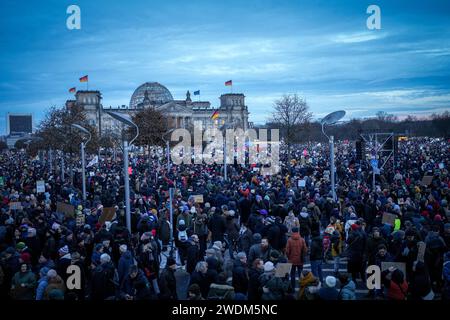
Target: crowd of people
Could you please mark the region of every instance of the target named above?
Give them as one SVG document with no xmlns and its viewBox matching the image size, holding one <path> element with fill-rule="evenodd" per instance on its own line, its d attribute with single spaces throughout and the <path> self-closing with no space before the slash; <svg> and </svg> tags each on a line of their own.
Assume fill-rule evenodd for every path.
<svg viewBox="0 0 450 320">
<path fill-rule="evenodd" d="M 33 300 L 116 300 L 177 299 L 202 300 L 356 300 L 358 288 L 366 288 L 367 266 L 379 266 L 381 270 L 381 288 L 369 288 L 363 299 L 410 300 L 450 299 L 450 274 L 449 141 L 429 138 L 411 138 L 400 143 L 398 151 L 376 178 L 375 190 L 372 185 L 372 172 L 369 162 L 357 160 L 354 143 L 337 142 L 336 165 L 336 199 L 331 195 L 328 146 L 315 143 L 293 146 L 289 162 L 286 149 L 282 147 L 281 170 L 277 175 L 261 176 L 258 165 L 229 165 L 228 180 L 224 179 L 222 165 L 195 164 L 166 166 L 167 161 L 162 154 L 131 153 L 130 157 L 131 173 L 130 182 L 131 232 L 126 227 L 122 162 L 105 154 L 97 164 L 87 168 L 87 201 L 82 201 L 79 161 L 68 167 L 63 181 L 59 157 L 51 166 L 47 157 L 33 158 L 23 150 L 3 152 L 0 157 L 0 294 L 3 299 Z M 81 286 L 72 287 L 70 266 L 77 266 L 81 273 Z M 332 264 L 334 272 L 325 277 L 323 267 Z M 387 212 L 395 217 L 395 222 L 388 223 L 383 219 Z M 45 191 L 37 192 L 37 181 L 45 181 Z M 180 274 L 188 278 L 187 286 L 180 286 Z M 169 194 L 171 187 L 175 190 L 171 205 Z M 66 164 L 77 155 L 66 155 Z M 109 209 L 113 207 L 113 215 L 106 218 Z M 340 267 L 345 261 L 346 271 Z M 390 261 L 390 267 L 382 268 Z"/>
</svg>

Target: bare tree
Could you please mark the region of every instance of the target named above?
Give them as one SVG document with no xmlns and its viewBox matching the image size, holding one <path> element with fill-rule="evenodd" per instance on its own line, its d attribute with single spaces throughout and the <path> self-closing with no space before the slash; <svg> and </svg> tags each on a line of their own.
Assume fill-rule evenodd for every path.
<svg viewBox="0 0 450 320">
<path fill-rule="evenodd" d="M 272 114 L 272 122 L 278 126 L 282 131 L 282 136 L 283 136 L 288 149 L 288 160 L 291 160 L 291 146 L 295 139 L 297 132 L 305 125 L 309 123 L 312 117 L 312 113 L 308 111 L 309 107 L 305 100 L 296 94 L 284 95 L 281 99 L 274 101 L 274 111 Z"/>
<path fill-rule="evenodd" d="M 152 146 L 160 146 L 164 145 L 163 135 L 167 130 L 167 119 L 165 115 L 160 111 L 153 108 L 145 108 L 136 113 L 133 117 L 133 120 L 139 128 L 139 135 L 135 142 L 136 145 L 150 148 Z M 134 132 L 134 128 L 130 129 Z"/>
</svg>

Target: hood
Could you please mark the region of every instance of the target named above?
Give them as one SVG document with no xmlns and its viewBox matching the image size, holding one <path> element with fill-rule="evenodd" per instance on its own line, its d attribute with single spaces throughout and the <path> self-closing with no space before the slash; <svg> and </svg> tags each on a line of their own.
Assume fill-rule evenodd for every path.
<svg viewBox="0 0 450 320">
<path fill-rule="evenodd" d="M 349 283 L 348 283 L 342 288 L 345 289 L 346 289 L 354 291 L 356 288 L 356 286 L 354 282 L 350 280 Z"/>
</svg>

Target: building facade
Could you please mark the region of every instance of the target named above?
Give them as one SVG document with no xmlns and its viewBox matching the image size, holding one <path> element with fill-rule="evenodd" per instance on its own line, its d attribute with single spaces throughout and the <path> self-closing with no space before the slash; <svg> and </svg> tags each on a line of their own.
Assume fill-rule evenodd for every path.
<svg viewBox="0 0 450 320">
<path fill-rule="evenodd" d="M 185 99 L 181 100 L 175 100 L 169 90 L 164 86 L 156 82 L 146 82 L 137 88 L 132 95 L 130 101 L 129 106 L 103 108 L 101 100 L 102 98 L 100 91 L 77 91 L 75 95 L 75 100 L 69 100 L 65 103 L 67 108 L 74 104 L 81 105 L 84 109 L 90 124 L 96 126 L 102 134 L 119 130 L 120 126 L 113 118 L 108 115 L 105 111 L 112 111 L 120 113 L 125 113 L 131 116 L 135 113 L 145 108 L 154 108 L 161 111 L 167 118 L 169 128 L 183 128 L 190 129 L 195 122 L 200 121 L 204 128 L 215 127 L 219 127 L 224 124 L 230 125 L 236 128 L 240 128 L 246 131 L 251 125 L 248 121 L 248 108 L 245 104 L 245 98 L 244 94 L 236 93 L 222 94 L 220 97 L 220 105 L 217 107 L 212 107 L 210 101 L 192 101 L 190 92 L 187 91 Z M 212 116 L 215 111 L 219 112 L 217 119 L 212 119 Z"/>
</svg>

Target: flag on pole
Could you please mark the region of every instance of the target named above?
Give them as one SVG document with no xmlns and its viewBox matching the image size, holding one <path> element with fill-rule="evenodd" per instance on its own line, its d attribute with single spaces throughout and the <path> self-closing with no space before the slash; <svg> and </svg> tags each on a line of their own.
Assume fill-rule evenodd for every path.
<svg viewBox="0 0 450 320">
<path fill-rule="evenodd" d="M 225 82 L 225 86 L 232 86 L 232 80 L 229 80 Z"/>
<path fill-rule="evenodd" d="M 200 95 L 200 90 L 197 90 L 196 92 L 195 90 L 193 94 L 196 95 Z"/>
<path fill-rule="evenodd" d="M 90 167 L 96 165 L 94 164 L 98 164 L 98 157 L 97 155 L 88 163 L 87 167 Z"/>
<path fill-rule="evenodd" d="M 78 80 L 81 82 L 88 82 L 88 75 L 86 75 L 82 77 Z"/>
<path fill-rule="evenodd" d="M 69 93 L 75 93 L 76 91 L 76 87 L 73 87 L 69 89 Z"/>
<path fill-rule="evenodd" d="M 212 120 L 216 120 L 219 116 L 219 114 L 218 110 L 215 110 L 211 117 Z"/>
</svg>

